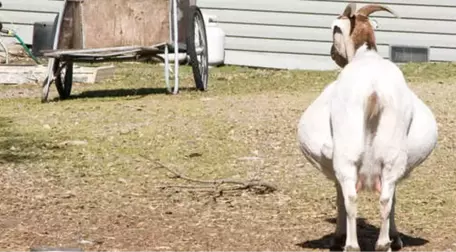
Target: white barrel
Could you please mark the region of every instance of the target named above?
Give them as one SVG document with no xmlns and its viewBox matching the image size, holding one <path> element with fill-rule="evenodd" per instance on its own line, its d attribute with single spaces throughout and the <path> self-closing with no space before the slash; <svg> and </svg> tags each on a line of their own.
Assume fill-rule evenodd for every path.
<svg viewBox="0 0 456 252">
<path fill-rule="evenodd" d="M 225 33 L 217 24 L 216 20 L 216 16 L 212 15 L 203 15 L 207 35 L 208 51 L 208 59 L 209 65 L 216 66 L 224 64 L 225 54 Z"/>
</svg>

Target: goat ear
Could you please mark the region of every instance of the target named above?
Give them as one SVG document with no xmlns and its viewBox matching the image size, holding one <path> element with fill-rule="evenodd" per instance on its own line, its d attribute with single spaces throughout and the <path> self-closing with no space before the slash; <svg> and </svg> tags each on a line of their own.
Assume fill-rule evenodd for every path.
<svg viewBox="0 0 456 252">
<path fill-rule="evenodd" d="M 373 29 L 375 30 L 379 28 L 378 22 L 377 21 L 373 19 L 369 19 L 370 22 Z"/>
<path fill-rule="evenodd" d="M 351 3 L 347 5 L 342 15 L 351 18 L 355 15 L 356 11 L 356 3 Z"/>
</svg>

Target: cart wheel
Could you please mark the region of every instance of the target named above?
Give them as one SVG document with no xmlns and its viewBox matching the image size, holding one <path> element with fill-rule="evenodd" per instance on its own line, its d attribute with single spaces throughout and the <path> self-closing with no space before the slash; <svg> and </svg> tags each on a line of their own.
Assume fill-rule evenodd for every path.
<svg viewBox="0 0 456 252">
<path fill-rule="evenodd" d="M 60 99 L 64 100 L 65 99 L 69 98 L 71 92 L 73 80 L 73 62 L 70 61 L 66 62 L 58 62 L 61 60 L 56 60 L 56 64 L 58 64 L 60 71 L 60 73 L 54 73 L 56 77 L 55 78 L 55 83 Z"/>
<path fill-rule="evenodd" d="M 187 30 L 187 53 L 190 59 L 190 63 L 192 67 L 195 83 L 197 89 L 203 91 L 207 90 L 208 80 L 208 51 L 207 42 L 206 31 L 202 14 L 200 10 L 197 6 L 191 6 L 189 12 L 190 18 L 189 27 Z"/>
</svg>

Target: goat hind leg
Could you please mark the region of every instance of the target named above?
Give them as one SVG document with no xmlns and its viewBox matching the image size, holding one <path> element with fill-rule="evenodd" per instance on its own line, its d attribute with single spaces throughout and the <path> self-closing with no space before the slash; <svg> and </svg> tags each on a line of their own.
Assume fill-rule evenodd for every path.
<svg viewBox="0 0 456 252">
<path fill-rule="evenodd" d="M 396 196 L 396 192 L 394 192 L 393 200 L 390 215 L 390 231 L 389 235 L 392 243 L 391 244 L 391 249 L 395 251 L 399 250 L 403 248 L 403 243 L 400 237 L 399 231 L 397 229 L 395 221 L 395 210 Z"/>
<path fill-rule="evenodd" d="M 345 245 L 347 227 L 346 226 L 346 222 L 347 218 L 345 206 L 343 193 L 340 184 L 336 182 L 335 187 L 336 187 L 337 195 L 336 201 L 337 203 L 337 211 L 336 228 L 332 242 L 331 247 L 331 251 L 342 251 Z"/>
<path fill-rule="evenodd" d="M 360 249 L 357 238 L 357 224 L 356 220 L 357 216 L 357 199 L 356 184 L 356 180 L 348 179 L 344 181 L 341 181 L 341 185 L 346 213 L 346 240 L 345 244 L 344 251 L 360 251 Z"/>
<path fill-rule="evenodd" d="M 380 197 L 379 204 L 380 202 L 380 210 L 382 221 L 380 232 L 376 245 L 376 251 L 391 251 L 391 246 L 392 242 L 390 239 L 391 217 L 393 217 L 391 213 L 394 214 L 393 207 L 395 189 L 396 185 L 396 181 L 390 176 L 389 172 L 391 167 L 386 167 L 386 172 L 385 169 L 382 177 L 382 181 Z"/>
</svg>

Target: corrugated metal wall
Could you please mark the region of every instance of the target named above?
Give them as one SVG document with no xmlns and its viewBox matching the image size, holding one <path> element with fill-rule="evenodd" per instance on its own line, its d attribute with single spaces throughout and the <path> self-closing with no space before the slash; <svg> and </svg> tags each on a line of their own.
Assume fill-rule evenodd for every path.
<svg viewBox="0 0 456 252">
<path fill-rule="evenodd" d="M 226 33 L 226 63 L 230 64 L 291 69 L 333 69 L 337 67 L 329 57 L 331 38 L 330 24 L 343 11 L 348 1 L 340 0 L 247 0 L 198 0 L 198 5 L 202 8 L 204 13 L 217 15 L 220 25 Z M 367 3 L 385 4 L 398 13 L 402 19 L 393 18 L 389 13 L 383 12 L 374 13 L 371 17 L 380 23 L 376 33 L 378 48 L 381 55 L 388 59 L 390 52 L 389 45 L 401 45 L 430 47 L 430 53 L 429 57 L 431 61 L 456 61 L 456 0 L 362 0 L 357 2 L 359 8 Z"/>
<path fill-rule="evenodd" d="M 64 1 L 58 0 L 1 0 L 2 4 L 2 8 L 0 8 L 0 20 L 3 24 L 5 28 L 12 29 L 23 39 L 26 44 L 32 44 L 33 38 L 33 24 L 36 22 L 54 22 L 59 12 L 63 11 L 63 7 Z M 9 38 L 8 38 L 2 40 L 14 40 Z"/>
</svg>

